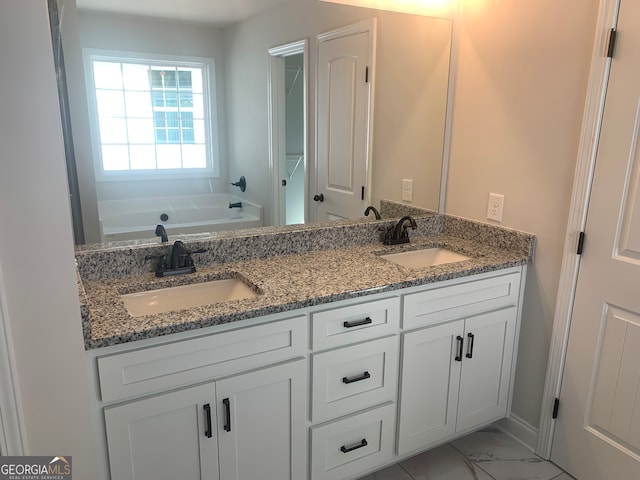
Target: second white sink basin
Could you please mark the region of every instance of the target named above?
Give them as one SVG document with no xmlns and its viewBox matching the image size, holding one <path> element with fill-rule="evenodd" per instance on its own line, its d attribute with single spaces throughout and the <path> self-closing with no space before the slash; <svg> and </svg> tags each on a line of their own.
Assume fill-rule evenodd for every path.
<svg viewBox="0 0 640 480">
<path fill-rule="evenodd" d="M 431 248 L 391 254 L 381 255 L 381 258 L 388 260 L 408 268 L 420 268 L 451 263 L 458 262 L 471 259 L 470 257 L 439 247 Z"/>
<path fill-rule="evenodd" d="M 228 278 L 181 286 L 171 287 L 121 295 L 122 299 L 129 314 L 135 317 L 155 314 L 213 304 L 233 300 L 252 298 L 258 295 L 254 290 L 241 280 L 236 278 Z"/>
</svg>

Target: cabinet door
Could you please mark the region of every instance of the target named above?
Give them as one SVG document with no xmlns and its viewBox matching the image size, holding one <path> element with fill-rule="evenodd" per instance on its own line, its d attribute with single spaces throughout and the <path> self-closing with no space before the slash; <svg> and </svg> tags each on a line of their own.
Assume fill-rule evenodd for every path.
<svg viewBox="0 0 640 480">
<path fill-rule="evenodd" d="M 459 353 L 460 341 L 464 331 L 464 321 L 460 320 L 404 334 L 403 345 L 403 359 L 399 425 L 398 454 L 402 455 L 431 445 L 454 434 L 456 425 L 456 411 L 461 363 L 455 360 Z"/>
<path fill-rule="evenodd" d="M 215 426 L 215 389 L 213 384 L 206 384 L 121 405 L 105 408 L 105 418 L 111 477 L 115 480 L 147 480 L 170 479 L 193 480 L 218 480 L 217 440 L 213 430 Z"/>
<path fill-rule="evenodd" d="M 512 307 L 466 319 L 464 340 L 465 344 L 460 384 L 457 423 L 457 431 L 465 431 L 506 416 L 507 408 L 517 309 Z"/>
<path fill-rule="evenodd" d="M 218 413 L 218 425 L 220 473 L 223 480 L 246 480 L 261 479 L 298 480 L 306 478 L 307 439 L 305 422 L 307 405 L 306 361 L 303 359 L 228 378 L 216 382 Z"/>
</svg>

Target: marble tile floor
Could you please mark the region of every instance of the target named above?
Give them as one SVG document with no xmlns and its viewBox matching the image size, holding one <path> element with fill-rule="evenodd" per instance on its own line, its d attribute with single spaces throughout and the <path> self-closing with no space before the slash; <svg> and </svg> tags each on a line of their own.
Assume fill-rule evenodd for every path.
<svg viewBox="0 0 640 480">
<path fill-rule="evenodd" d="M 545 461 L 508 435 L 494 428 L 487 428 L 408 459 L 362 478 L 359 480 L 573 480 L 573 478 L 551 462 Z"/>
</svg>

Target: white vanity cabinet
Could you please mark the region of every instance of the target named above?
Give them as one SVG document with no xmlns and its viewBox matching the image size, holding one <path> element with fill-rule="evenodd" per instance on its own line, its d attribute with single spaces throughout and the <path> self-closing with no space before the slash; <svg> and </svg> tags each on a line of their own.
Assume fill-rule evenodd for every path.
<svg viewBox="0 0 640 480">
<path fill-rule="evenodd" d="M 308 396 L 307 347 L 308 317 L 303 315 L 293 318 L 163 345 L 98 357 L 98 369 L 103 398 L 117 400 L 103 407 L 109 466 L 112 480 L 193 479 L 236 480 L 258 478 L 298 480 L 307 477 L 307 414 Z M 198 379 L 198 384 L 184 386 L 185 379 Z M 134 398 L 120 401 L 119 395 L 132 394 Z"/>
<path fill-rule="evenodd" d="M 306 362 L 303 359 L 231 377 L 207 384 L 158 395 L 105 409 L 105 421 L 112 479 L 150 480 L 178 478 L 182 480 L 273 478 L 294 480 L 305 477 L 304 449 L 305 389 Z"/>
<path fill-rule="evenodd" d="M 148 480 L 166 478 L 178 478 L 186 480 L 218 479 L 217 436 L 209 435 L 204 407 L 215 406 L 215 386 L 210 384 L 184 389 L 105 409 L 105 420 L 111 475 L 111 479 Z M 215 409 L 211 413 L 215 416 Z"/>
<path fill-rule="evenodd" d="M 101 349 L 89 355 L 96 382 L 96 415 L 104 450 L 105 471 L 110 470 L 112 480 L 200 479 L 229 480 L 336 480 L 355 479 L 509 415 L 525 266 L 513 268 L 326 304 L 227 325 Z"/>
<path fill-rule="evenodd" d="M 514 273 L 466 283 L 404 295 L 404 324 L 411 327 L 424 326 L 420 329 L 406 331 L 403 335 L 403 348 L 398 443 L 398 456 L 422 450 L 506 416 L 508 409 L 520 290 L 520 273 Z"/>
</svg>

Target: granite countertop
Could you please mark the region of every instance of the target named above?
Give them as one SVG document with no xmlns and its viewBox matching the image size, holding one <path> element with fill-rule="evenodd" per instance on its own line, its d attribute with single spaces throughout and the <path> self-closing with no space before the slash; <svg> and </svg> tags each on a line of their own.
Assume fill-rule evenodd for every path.
<svg viewBox="0 0 640 480">
<path fill-rule="evenodd" d="M 455 219 L 440 219 L 425 220 L 435 225 L 439 221 L 435 234 L 418 230 L 419 236 L 411 235 L 411 243 L 400 246 L 383 246 L 380 242 L 351 245 L 220 263 L 207 261 L 202 267 L 196 260 L 197 272 L 193 274 L 161 278 L 156 278 L 152 272 L 117 276 L 112 278 L 84 279 L 80 281 L 81 309 L 86 350 L 149 338 L 347 299 L 385 292 L 527 264 L 533 260 L 535 236 L 509 230 L 504 236 L 496 227 Z M 240 278 L 254 287 L 260 293 L 257 297 L 153 315 L 133 317 L 128 314 L 119 295 L 123 294 L 231 277 Z M 410 269 L 380 258 L 380 254 L 439 246 L 469 256 L 470 260 L 424 268 Z M 513 249 L 509 241 L 517 244 Z"/>
</svg>

